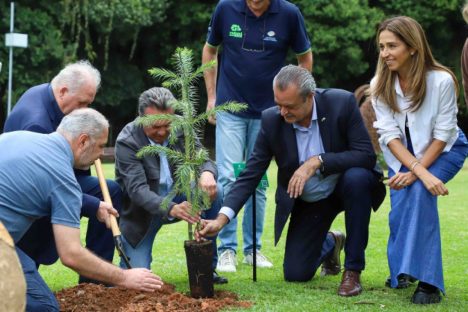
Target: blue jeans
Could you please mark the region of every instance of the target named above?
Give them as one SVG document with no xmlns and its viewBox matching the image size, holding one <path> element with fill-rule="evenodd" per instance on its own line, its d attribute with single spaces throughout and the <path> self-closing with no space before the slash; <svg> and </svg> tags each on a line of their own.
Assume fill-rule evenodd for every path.
<svg viewBox="0 0 468 312">
<path fill-rule="evenodd" d="M 216 160 L 218 168 L 218 181 L 223 185 L 225 194 L 228 194 L 235 180 L 233 167 L 233 163 L 243 162 L 247 161 L 254 148 L 255 143 L 261 124 L 261 120 L 239 117 L 229 113 L 217 113 L 216 122 Z M 245 204 L 244 215 L 242 226 L 243 234 L 243 246 L 244 254 L 250 253 L 253 249 L 252 208 L 252 197 L 250 197 Z M 221 230 L 218 236 L 220 241 L 219 253 L 227 249 L 232 249 L 235 253 L 237 249 L 237 218 L 234 218 Z M 261 250 L 261 237 L 263 232 L 266 198 L 264 189 L 256 189 L 256 240 L 257 250 Z"/>
<path fill-rule="evenodd" d="M 130 261 L 131 266 L 135 268 L 145 268 L 150 269 L 152 261 L 152 249 L 156 234 L 165 223 L 163 221 L 159 216 L 154 216 L 151 221 L 148 231 L 135 248 L 125 239 L 124 235 L 122 235 L 122 242 L 123 248 Z M 213 202 L 210 209 L 203 211 L 202 218 L 207 219 L 215 219 L 222 205 L 223 193 L 223 187 L 218 183 L 217 196 Z M 216 236 L 209 239 L 213 241 L 214 256 L 212 266 L 215 270 L 217 261 L 217 255 Z M 180 203 L 186 200 L 186 196 L 177 196 L 172 201 L 176 203 Z M 124 262 L 121 259 L 120 263 L 120 267 L 127 268 Z M 174 222 L 178 222 L 177 218 Z"/>
<path fill-rule="evenodd" d="M 49 311 L 59 311 L 59 305 L 54 295 L 39 274 L 34 261 L 18 247 L 15 248 L 22 267 L 24 274 L 27 287 L 26 298 L 27 300 L 26 311 L 30 312 Z"/>
</svg>

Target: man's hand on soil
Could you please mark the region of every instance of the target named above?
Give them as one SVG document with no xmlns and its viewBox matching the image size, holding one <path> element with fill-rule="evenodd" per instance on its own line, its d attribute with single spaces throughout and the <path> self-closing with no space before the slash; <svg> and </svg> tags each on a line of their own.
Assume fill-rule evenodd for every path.
<svg viewBox="0 0 468 312">
<path fill-rule="evenodd" d="M 131 289 L 142 291 L 152 292 L 162 287 L 164 283 L 162 282 L 161 278 L 153 273 L 149 270 L 145 268 L 136 268 L 134 269 L 124 270 L 124 280 L 121 286 L 126 288 Z"/>
</svg>

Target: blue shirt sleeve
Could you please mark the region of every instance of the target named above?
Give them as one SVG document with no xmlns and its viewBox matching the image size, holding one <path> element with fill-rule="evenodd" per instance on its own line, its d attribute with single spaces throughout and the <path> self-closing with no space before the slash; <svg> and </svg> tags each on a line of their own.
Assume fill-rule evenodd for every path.
<svg viewBox="0 0 468 312">
<path fill-rule="evenodd" d="M 95 196 L 96 194 L 90 191 L 90 189 L 95 189 L 96 186 L 100 191 L 99 183 L 97 178 L 91 182 L 87 179 L 86 185 L 81 184 L 84 183 L 79 177 L 85 176 L 87 177 L 91 175 L 90 169 L 80 169 L 74 168 L 74 173 L 81 188 L 87 190 L 87 193 L 83 193 L 82 198 L 82 214 L 86 216 L 91 216 L 95 215 L 100 205 L 101 199 Z M 88 184 L 91 183 L 91 185 Z"/>
<path fill-rule="evenodd" d="M 294 21 L 295 28 L 291 35 L 291 46 L 293 51 L 297 54 L 302 54 L 306 52 L 311 49 L 311 43 L 309 38 L 307 32 L 303 16 L 296 6 Z"/>
<path fill-rule="evenodd" d="M 82 206 L 81 211 L 82 209 L 82 214 L 86 216 L 91 216 L 96 214 L 100 204 L 100 199 L 94 196 L 87 194 L 83 193 L 82 198 Z"/>
<path fill-rule="evenodd" d="M 80 224 L 81 198 L 81 191 L 77 183 L 67 183 L 63 182 L 52 190 L 50 194 L 51 210 L 51 224 L 59 224 L 75 228 L 79 228 Z"/>
<path fill-rule="evenodd" d="M 215 47 L 219 46 L 222 42 L 223 40 L 222 36 L 221 19 L 222 19 L 221 15 L 222 11 L 221 7 L 221 3 L 219 3 L 216 8 L 213 14 L 212 15 L 208 28 L 207 38 L 206 42 L 210 45 Z"/>
<path fill-rule="evenodd" d="M 31 124 L 24 126 L 22 130 L 32 131 L 33 132 L 45 134 L 51 133 L 52 132 L 48 129 L 39 124 Z"/>
</svg>

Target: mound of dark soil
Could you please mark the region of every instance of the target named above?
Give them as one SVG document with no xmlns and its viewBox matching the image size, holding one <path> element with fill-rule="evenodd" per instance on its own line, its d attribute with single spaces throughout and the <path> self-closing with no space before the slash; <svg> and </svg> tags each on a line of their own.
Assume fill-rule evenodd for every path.
<svg viewBox="0 0 468 312">
<path fill-rule="evenodd" d="M 226 307 L 236 307 L 247 308 L 251 306 L 251 303 L 246 301 L 239 301 L 236 294 L 226 291 L 216 291 L 214 298 L 206 299 L 195 299 L 175 291 L 175 287 L 170 284 L 165 284 L 163 288 L 153 293 L 135 291 L 116 287 L 108 288 L 101 285 L 89 284 L 81 284 L 71 288 L 63 289 L 55 294 L 60 305 L 60 310 L 67 312 L 85 311 L 90 312 L 108 312 L 112 311 L 127 312 L 172 311 L 196 311 L 215 312 Z"/>
</svg>

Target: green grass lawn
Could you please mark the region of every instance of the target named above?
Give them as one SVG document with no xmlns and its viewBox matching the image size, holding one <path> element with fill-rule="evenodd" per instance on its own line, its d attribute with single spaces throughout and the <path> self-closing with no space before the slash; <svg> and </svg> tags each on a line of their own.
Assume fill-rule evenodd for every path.
<svg viewBox="0 0 468 312">
<path fill-rule="evenodd" d="M 229 284 L 215 287 L 238 293 L 242 299 L 251 301 L 255 304 L 249 311 L 405 311 L 468 311 L 468 253 L 467 242 L 468 236 L 466 210 L 468 206 L 468 163 L 448 187 L 451 195 L 440 198 L 439 207 L 441 222 L 444 271 L 447 294 L 440 305 L 424 306 L 413 306 L 409 300 L 416 286 L 403 290 L 395 290 L 384 287 L 384 282 L 388 274 L 386 254 L 386 245 L 389 232 L 387 223 L 389 208 L 389 201 L 388 197 L 377 213 L 372 213 L 369 242 L 366 254 L 367 261 L 366 268 L 362 275 L 362 284 L 364 288 L 362 295 L 350 298 L 339 297 L 336 293 L 340 280 L 340 276 L 328 277 L 315 277 L 308 283 L 288 283 L 283 280 L 282 265 L 285 241 L 283 236 L 276 248 L 273 242 L 274 198 L 276 167 L 273 163 L 268 172 L 270 184 L 267 195 L 268 200 L 262 251 L 274 262 L 274 269 L 258 269 L 256 284 L 252 280 L 252 271 L 250 266 L 241 264 L 242 256 L 238 258 L 239 264 L 237 273 L 223 273 L 229 280 Z M 152 270 L 167 282 L 176 285 L 178 292 L 188 292 L 188 282 L 183 244 L 186 238 L 186 223 L 179 223 L 164 226 L 157 236 L 153 251 L 153 260 Z M 40 271 L 49 286 L 55 291 L 76 285 L 78 277 L 74 272 L 58 263 L 48 267 L 41 267 Z M 343 214 L 339 214 L 332 228 L 344 231 Z M 105 165 L 106 176 L 111 179 L 114 174 L 112 165 Z M 86 221 L 82 220 L 82 227 L 86 228 Z M 113 263 L 119 263 L 116 257 Z"/>
</svg>

